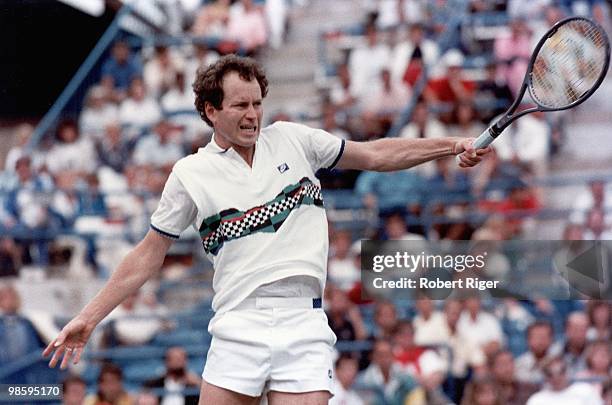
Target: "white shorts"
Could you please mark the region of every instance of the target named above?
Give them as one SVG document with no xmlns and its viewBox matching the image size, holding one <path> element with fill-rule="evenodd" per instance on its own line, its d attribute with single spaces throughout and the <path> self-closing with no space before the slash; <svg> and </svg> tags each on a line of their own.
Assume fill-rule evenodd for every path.
<svg viewBox="0 0 612 405">
<path fill-rule="evenodd" d="M 277 391 L 295 393 L 318 391 L 328 391 L 333 395 L 332 387 L 333 371 L 333 347 L 337 338 L 329 327 L 326 315 L 321 308 L 291 308 L 286 305 L 278 306 L 275 298 L 254 298 L 249 300 L 257 300 L 258 308 L 236 309 L 216 316 L 211 320 L 208 329 L 213 337 L 202 376 L 205 381 L 213 385 L 250 396 L 259 396 L 268 391 Z M 272 308 L 260 308 L 260 304 L 273 302 Z M 284 300 L 303 300 L 303 298 L 289 298 Z"/>
</svg>

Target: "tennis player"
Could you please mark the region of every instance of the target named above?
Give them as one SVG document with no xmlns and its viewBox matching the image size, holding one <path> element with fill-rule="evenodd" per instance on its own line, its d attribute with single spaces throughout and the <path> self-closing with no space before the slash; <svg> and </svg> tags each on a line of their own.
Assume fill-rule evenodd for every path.
<svg viewBox="0 0 612 405">
<path fill-rule="evenodd" d="M 77 363 L 95 326 L 119 304 L 159 270 L 171 244 L 189 224 L 199 230 L 204 248 L 215 269 L 213 284 L 215 294 L 212 304 L 215 315 L 207 328 L 213 337 L 204 370 L 200 404 L 256 404 L 265 393 L 270 404 L 326 404 L 332 393 L 332 349 L 336 339 L 327 322 L 321 299 L 325 282 L 328 251 L 327 223 L 320 186 L 315 174 L 319 168 L 341 167 L 347 169 L 386 171 L 405 169 L 427 161 L 451 155 L 460 155 L 460 167 L 475 166 L 490 149 L 473 150 L 472 139 L 460 138 L 417 139 L 384 139 L 363 143 L 342 140 L 324 131 L 282 121 L 261 129 L 263 111 L 262 102 L 268 91 L 268 82 L 260 66 L 252 59 L 228 55 L 210 66 L 199 70 L 193 87 L 196 97 L 195 105 L 203 120 L 214 128 L 214 137 L 207 146 L 177 162 L 167 181 L 158 207 L 151 219 L 151 229 L 144 238 L 124 259 L 98 294 L 60 333 L 43 352 L 45 356 L 52 355 L 49 367 L 66 367 L 71 360 Z"/>
</svg>

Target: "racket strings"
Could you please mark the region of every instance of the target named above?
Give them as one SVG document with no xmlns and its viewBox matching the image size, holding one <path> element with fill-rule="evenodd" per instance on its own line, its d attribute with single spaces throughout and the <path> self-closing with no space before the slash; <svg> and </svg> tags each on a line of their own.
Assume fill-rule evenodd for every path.
<svg viewBox="0 0 612 405">
<path fill-rule="evenodd" d="M 544 107 L 559 108 L 569 105 L 580 99 L 589 92 L 603 73 L 607 56 L 607 41 L 605 36 L 597 26 L 586 20 L 575 20 L 562 25 L 544 44 L 536 57 L 531 75 L 531 93 L 536 102 Z"/>
</svg>

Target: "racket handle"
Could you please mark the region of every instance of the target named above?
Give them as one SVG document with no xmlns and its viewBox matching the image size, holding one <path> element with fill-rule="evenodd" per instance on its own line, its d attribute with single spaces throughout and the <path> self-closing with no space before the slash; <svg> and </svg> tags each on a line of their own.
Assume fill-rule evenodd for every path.
<svg viewBox="0 0 612 405">
<path fill-rule="evenodd" d="M 497 137 L 494 137 L 491 133 L 493 128 L 489 127 L 477 138 L 474 140 L 473 144 L 476 149 L 480 149 L 485 148 L 491 144 L 495 139 Z M 459 159 L 460 154 L 456 155 L 455 160 L 458 165 L 460 162 L 460 157 Z"/>
</svg>

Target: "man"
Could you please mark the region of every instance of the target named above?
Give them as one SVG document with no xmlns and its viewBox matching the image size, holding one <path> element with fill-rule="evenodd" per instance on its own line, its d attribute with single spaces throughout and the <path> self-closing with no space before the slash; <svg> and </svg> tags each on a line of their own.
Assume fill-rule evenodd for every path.
<svg viewBox="0 0 612 405">
<path fill-rule="evenodd" d="M 578 382 L 571 384 L 568 377 L 566 364 L 562 357 L 555 357 L 547 362 L 544 366 L 544 372 L 547 384 L 544 388 L 529 398 L 526 405 L 547 405 L 551 404 L 560 405 L 603 405 L 603 401 L 596 391 L 590 384 L 583 382 Z"/>
<path fill-rule="evenodd" d="M 158 271 L 172 242 L 190 224 L 199 229 L 205 250 L 215 267 L 213 308 L 217 313 L 208 326 L 213 338 L 205 365 L 200 404 L 254 404 L 266 390 L 270 405 L 293 403 L 324 404 L 329 400 L 332 380 L 332 347 L 336 339 L 328 325 L 320 300 L 325 281 L 328 245 L 326 217 L 315 171 L 324 167 L 383 171 L 405 169 L 431 159 L 459 154 L 462 167 L 475 166 L 489 150 L 474 150 L 471 140 L 452 138 L 424 140 L 384 139 L 366 143 L 346 142 L 323 131 L 281 121 L 262 130 L 262 102 L 267 92 L 267 80 L 260 67 L 251 59 L 228 55 L 207 68 L 199 70 L 194 87 L 197 111 L 214 130 L 213 140 L 203 149 L 177 162 L 167 182 L 158 208 L 152 217 L 151 230 L 118 267 L 100 293 L 71 321 L 45 350 L 45 356 L 54 353 L 49 365 L 65 367 L 70 360 L 77 362 L 94 327 L 116 306 Z"/>
<path fill-rule="evenodd" d="M 518 405 L 525 404 L 526 400 L 538 389 L 538 385 L 532 384 L 526 381 L 522 382 L 515 379 L 515 363 L 512 353 L 506 350 L 501 350 L 493 355 L 491 359 L 491 363 L 490 367 L 493 379 L 498 385 L 502 399 L 502 403 L 509 405 Z"/>
<path fill-rule="evenodd" d="M 62 405 L 82 405 L 86 397 L 87 389 L 86 383 L 83 379 L 78 376 L 70 375 L 62 382 L 62 386 L 63 400 Z"/>
<path fill-rule="evenodd" d="M 330 400 L 329 405 L 363 405 L 364 403 L 357 392 L 352 388 L 356 378 L 358 370 L 358 360 L 349 355 L 343 354 L 336 361 L 335 366 L 334 397 Z"/>
<path fill-rule="evenodd" d="M 569 314 L 566 320 L 565 329 L 565 343 L 562 355 L 567 367 L 570 378 L 574 378 L 578 373 L 586 369 L 586 361 L 585 354 L 587 343 L 587 334 L 589 323 L 588 315 L 581 311 L 576 311 Z"/>
<path fill-rule="evenodd" d="M 540 384 L 544 382 L 544 376 L 542 370 L 542 364 L 552 357 L 559 354 L 559 347 L 553 344 L 554 335 L 552 326 L 549 322 L 543 321 L 538 321 L 531 324 L 527 329 L 527 337 L 528 351 L 521 355 L 516 360 L 516 377 L 519 381 Z"/>
<path fill-rule="evenodd" d="M 150 388 L 164 388 L 168 393 L 164 396 L 159 398 L 159 403 L 166 404 L 172 404 L 195 405 L 198 403 L 198 396 L 189 394 L 185 395 L 182 391 L 186 389 L 200 388 L 201 378 L 188 370 L 187 365 L 187 355 L 185 350 L 180 347 L 171 347 L 166 351 L 165 358 L 165 365 L 166 369 L 164 375 L 159 378 L 146 382 L 144 385 Z"/>
</svg>

